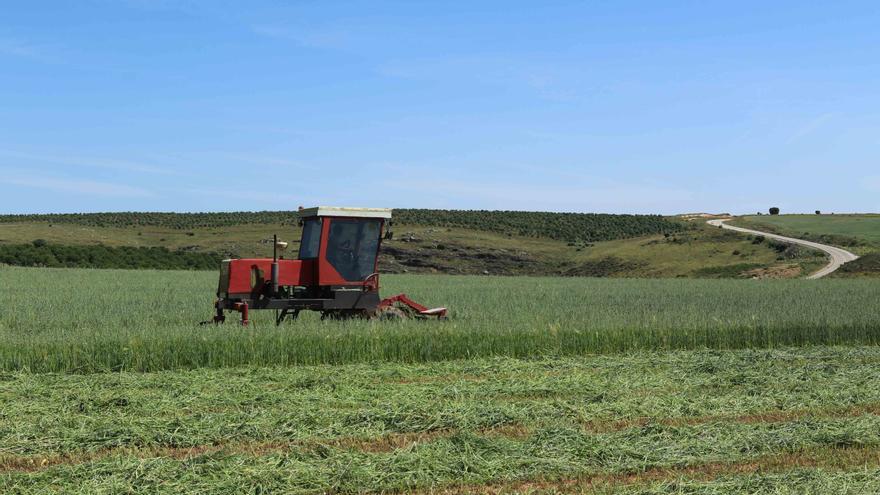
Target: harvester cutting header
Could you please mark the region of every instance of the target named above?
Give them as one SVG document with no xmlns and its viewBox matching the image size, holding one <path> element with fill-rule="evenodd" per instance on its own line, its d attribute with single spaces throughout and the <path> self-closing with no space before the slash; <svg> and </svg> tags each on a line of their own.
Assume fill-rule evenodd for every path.
<svg viewBox="0 0 880 495">
<path fill-rule="evenodd" d="M 288 318 L 295 319 L 301 310 L 320 311 L 323 318 L 419 318 L 436 317 L 441 320 L 446 317 L 446 308 L 429 309 L 413 301 L 403 294 L 383 299 L 379 296 L 378 256 L 385 228 L 390 227 L 392 210 L 375 208 L 345 208 L 323 206 L 299 210 L 302 232 L 298 260 L 279 259 L 279 253 L 288 245 L 275 239 L 272 258 L 227 259 L 222 261 L 213 323 L 225 322 L 225 311 L 240 312 L 242 325 L 249 324 L 249 311 L 259 309 L 276 310 L 276 325 Z"/>
</svg>

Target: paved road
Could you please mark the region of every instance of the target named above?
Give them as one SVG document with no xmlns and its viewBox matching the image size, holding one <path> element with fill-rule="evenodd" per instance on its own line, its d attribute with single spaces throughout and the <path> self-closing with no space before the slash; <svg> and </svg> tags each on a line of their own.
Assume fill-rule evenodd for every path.
<svg viewBox="0 0 880 495">
<path fill-rule="evenodd" d="M 844 263 L 855 260 L 859 257 L 850 252 L 843 249 L 810 241 L 794 238 L 728 225 L 725 223 L 730 219 L 717 219 L 708 221 L 709 225 L 719 226 L 725 229 L 756 235 L 761 235 L 767 238 L 808 247 L 823 251 L 829 255 L 829 264 L 806 278 L 810 279 L 817 279 L 825 276 L 835 271 Z"/>
</svg>

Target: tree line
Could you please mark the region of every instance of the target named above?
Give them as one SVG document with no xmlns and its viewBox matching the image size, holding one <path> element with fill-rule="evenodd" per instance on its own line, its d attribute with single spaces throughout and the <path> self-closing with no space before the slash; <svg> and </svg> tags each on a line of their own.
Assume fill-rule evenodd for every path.
<svg viewBox="0 0 880 495">
<path fill-rule="evenodd" d="M 419 209 L 394 209 L 394 222 L 401 224 L 451 228 L 455 227 L 532 237 L 544 237 L 571 242 L 590 242 L 677 232 L 683 229 L 683 223 L 658 215 L 635 215 L 506 211 Z M 208 228 L 247 224 L 294 224 L 299 220 L 295 211 L 260 211 L 256 212 L 183 213 L 139 212 L 6 215 L 0 215 L 0 223 L 23 222 L 40 222 L 64 224 L 75 224 L 94 227 L 135 227 L 147 226 L 179 229 Z"/>
</svg>

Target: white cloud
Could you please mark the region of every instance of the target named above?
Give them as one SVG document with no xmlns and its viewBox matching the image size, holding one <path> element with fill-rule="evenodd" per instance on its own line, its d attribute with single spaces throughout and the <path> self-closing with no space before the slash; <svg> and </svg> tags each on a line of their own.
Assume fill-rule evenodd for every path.
<svg viewBox="0 0 880 495">
<path fill-rule="evenodd" d="M 81 157 L 61 156 L 27 153 L 9 150 L 0 150 L 0 156 L 26 160 L 78 167 L 92 167 L 132 172 L 179 176 L 184 175 L 179 168 L 173 168 L 163 167 L 137 162 L 115 160 L 111 160 L 89 157 Z"/>
<path fill-rule="evenodd" d="M 49 190 L 59 192 L 94 196 L 117 197 L 154 197 L 153 193 L 145 189 L 128 185 L 103 182 L 52 177 L 48 177 L 44 175 L 16 175 L 0 176 L 0 183 L 17 186 Z"/>
<path fill-rule="evenodd" d="M 791 144 L 809 135 L 820 128 L 825 122 L 834 117 L 834 113 L 828 112 L 819 115 L 805 122 L 793 132 L 791 136 L 786 140 L 786 144 Z"/>
<path fill-rule="evenodd" d="M 290 27 L 271 25 L 251 25 L 251 30 L 258 35 L 279 40 L 291 41 L 302 47 L 344 50 L 359 46 L 354 28 L 335 27 L 320 29 L 298 29 Z"/>
<path fill-rule="evenodd" d="M 36 55 L 36 51 L 33 47 L 23 43 L 11 40 L 0 40 L 0 54 L 21 57 L 31 57 Z"/>
<path fill-rule="evenodd" d="M 40 45 L 24 40 L 9 38 L 2 38 L 0 41 L 0 58 L 7 57 L 26 59 L 42 63 L 56 64 L 60 62 L 57 56 L 60 47 L 55 46 Z"/>
<path fill-rule="evenodd" d="M 316 200 L 312 196 L 287 194 L 268 189 L 264 191 L 247 189 L 206 187 L 202 188 L 183 188 L 175 190 L 174 194 L 191 195 L 216 198 L 218 204 L 224 205 L 222 210 L 253 210 L 270 207 L 276 207 L 287 210 L 292 210 L 299 206 L 306 206 Z"/>
<path fill-rule="evenodd" d="M 478 208 L 495 209 L 510 209 L 540 211 L 659 213 L 681 213 L 701 201 L 691 191 L 659 184 L 641 183 L 637 184 L 617 183 L 607 183 L 592 185 L 566 185 L 560 186 L 538 185 L 468 182 L 440 179 L 436 177 L 425 177 L 421 179 L 397 179 L 384 183 L 381 187 L 407 191 L 436 200 L 442 195 L 447 205 L 462 204 L 473 205 Z"/>
<path fill-rule="evenodd" d="M 220 161 L 233 161 L 247 164 L 256 167 L 308 170 L 313 169 L 307 163 L 278 156 L 263 155 L 258 152 L 199 152 L 195 153 L 186 153 L 187 161 L 215 162 Z"/>
<path fill-rule="evenodd" d="M 863 188 L 871 191 L 880 192 L 880 176 L 869 176 L 864 178 L 862 182 Z"/>
<path fill-rule="evenodd" d="M 510 88 L 515 88 L 532 93 L 538 98 L 549 101 L 569 103 L 579 101 L 584 93 L 596 93 L 598 89 L 585 86 L 576 75 L 549 65 L 545 62 L 498 56 L 472 55 L 474 56 L 440 57 L 416 59 L 393 60 L 379 65 L 376 70 L 382 76 L 412 80 L 442 81 L 451 80 L 459 82 Z"/>
</svg>

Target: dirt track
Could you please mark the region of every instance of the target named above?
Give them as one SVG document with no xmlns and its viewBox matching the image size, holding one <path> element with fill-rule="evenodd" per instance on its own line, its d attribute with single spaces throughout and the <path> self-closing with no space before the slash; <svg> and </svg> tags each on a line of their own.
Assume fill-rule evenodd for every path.
<svg viewBox="0 0 880 495">
<path fill-rule="evenodd" d="M 804 246 L 823 251 L 829 255 L 829 264 L 806 278 L 810 279 L 817 279 L 825 276 L 835 271 L 843 264 L 858 258 L 856 255 L 843 249 L 810 241 L 764 232 L 728 225 L 724 223 L 731 219 L 715 219 L 707 221 L 710 225 L 719 226 L 726 229 L 748 234 L 761 235 L 767 238 Z"/>
</svg>

